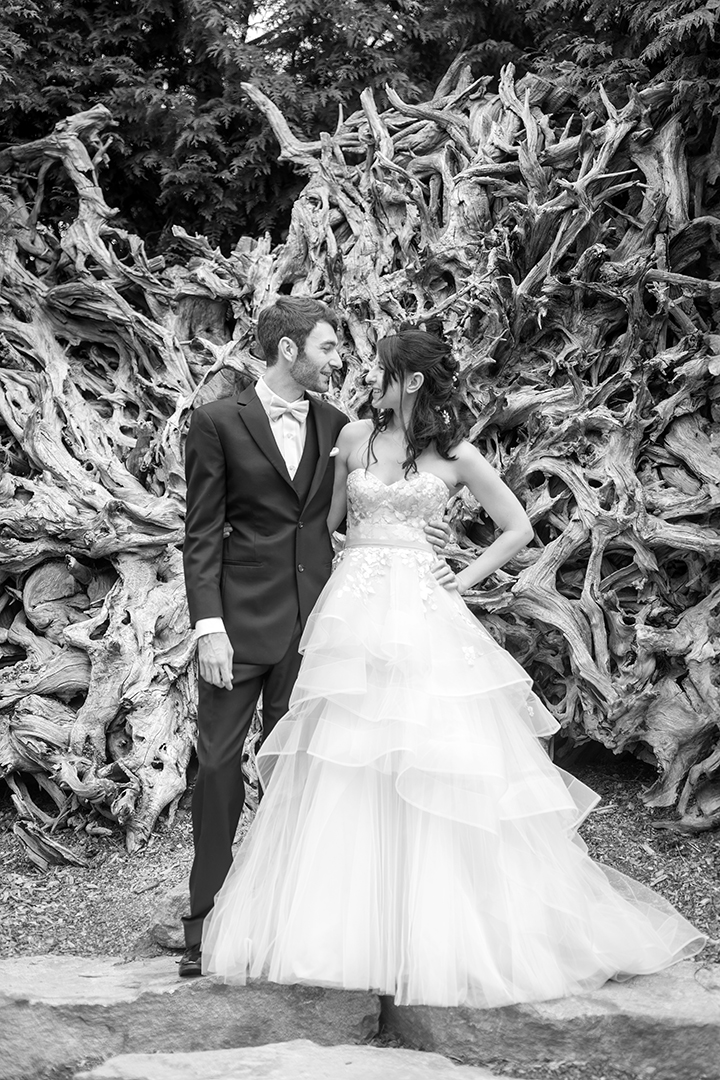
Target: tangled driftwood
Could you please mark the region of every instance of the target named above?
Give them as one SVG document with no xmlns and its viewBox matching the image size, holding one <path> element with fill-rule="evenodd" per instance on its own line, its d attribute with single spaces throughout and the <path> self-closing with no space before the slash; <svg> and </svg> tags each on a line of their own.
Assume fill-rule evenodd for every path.
<svg viewBox="0 0 720 1080">
<path fill-rule="evenodd" d="M 0 153 L 3 224 L 0 254 L 0 346 L 2 350 L 0 548 L 4 577 L 0 686 L 0 764 L 26 823 L 19 827 L 36 859 L 62 857 L 41 844 L 60 824 L 97 830 L 106 816 L 126 824 L 130 849 L 146 838 L 160 811 L 179 800 L 191 746 L 194 678 L 178 560 L 183 496 L 182 437 L 192 406 L 259 372 L 251 347 L 256 310 L 280 292 L 311 293 L 332 301 L 343 313 L 348 349 L 337 399 L 352 413 L 362 392 L 357 377 L 378 339 L 399 318 L 441 315 L 463 365 L 465 392 L 477 418 L 473 436 L 527 505 L 538 541 L 470 599 L 480 615 L 532 673 L 572 741 L 593 738 L 616 750 L 638 749 L 658 763 L 658 780 L 645 799 L 658 807 L 679 803 L 682 827 L 705 828 L 720 822 L 719 633 L 720 496 L 718 274 L 720 251 L 714 151 L 689 159 L 665 87 L 634 93 L 621 111 L 605 99 L 602 115 L 579 111 L 569 94 L 539 78 L 505 71 L 497 94 L 458 61 L 429 103 L 409 105 L 388 89 L 389 107 L 381 113 L 367 91 L 361 109 L 313 144 L 298 139 L 259 88 L 244 87 L 273 125 L 284 157 L 309 174 L 283 245 L 246 237 L 228 257 L 178 230 L 188 258 L 181 267 L 147 258 L 139 240 L 114 226 L 95 174 L 108 148 L 99 138 L 110 118 L 102 106 L 70 119 L 45 140 Z M 77 192 L 78 216 L 59 231 L 42 222 L 46 175 L 62 168 Z M 491 536 L 493 528 L 468 498 L 455 499 L 456 559 Z M 30 774 L 54 803 L 51 813 L 27 779 Z"/>
</svg>

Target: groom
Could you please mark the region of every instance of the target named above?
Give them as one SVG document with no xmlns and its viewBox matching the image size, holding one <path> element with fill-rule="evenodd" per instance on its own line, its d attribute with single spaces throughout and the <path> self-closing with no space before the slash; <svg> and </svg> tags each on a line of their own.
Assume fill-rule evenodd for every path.
<svg viewBox="0 0 720 1080">
<path fill-rule="evenodd" d="M 340 367 L 336 314 L 324 304 L 309 298 L 282 297 L 258 314 L 257 338 L 267 364 L 266 374 L 236 399 L 222 398 L 199 408 L 193 413 L 186 444 L 187 506 L 184 566 L 190 617 L 198 639 L 199 686 L 197 751 L 199 767 L 192 804 L 195 855 L 190 876 L 190 916 L 184 919 L 186 949 L 179 963 L 180 976 L 201 975 L 201 927 L 232 862 L 231 846 L 245 799 L 241 765 L 244 744 L 259 696 L 263 695 L 263 730 L 265 737 L 285 713 L 300 664 L 298 645 L 305 622 L 329 576 L 333 553 L 326 522 L 333 490 L 334 460 L 331 452 L 348 418 L 331 404 L 304 393 L 328 391 L 333 371 Z"/>
</svg>

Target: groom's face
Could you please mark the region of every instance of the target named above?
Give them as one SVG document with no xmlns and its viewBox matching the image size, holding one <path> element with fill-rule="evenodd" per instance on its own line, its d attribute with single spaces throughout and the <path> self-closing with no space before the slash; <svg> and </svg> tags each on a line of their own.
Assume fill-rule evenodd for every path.
<svg viewBox="0 0 720 1080">
<path fill-rule="evenodd" d="M 299 349 L 290 367 L 291 372 L 296 381 L 307 390 L 323 393 L 328 391 L 333 370 L 339 369 L 342 363 L 338 350 L 338 340 L 335 331 L 328 322 L 318 322 L 307 337 L 303 348 Z"/>
</svg>

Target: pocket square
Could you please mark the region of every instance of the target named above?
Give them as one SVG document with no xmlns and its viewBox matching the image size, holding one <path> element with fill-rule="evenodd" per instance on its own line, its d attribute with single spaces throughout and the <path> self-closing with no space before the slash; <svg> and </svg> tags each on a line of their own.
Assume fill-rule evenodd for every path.
<svg viewBox="0 0 720 1080">
<path fill-rule="evenodd" d="M 337 455 L 339 452 L 339 448 L 336 446 L 330 450 L 329 457 L 333 457 Z"/>
</svg>

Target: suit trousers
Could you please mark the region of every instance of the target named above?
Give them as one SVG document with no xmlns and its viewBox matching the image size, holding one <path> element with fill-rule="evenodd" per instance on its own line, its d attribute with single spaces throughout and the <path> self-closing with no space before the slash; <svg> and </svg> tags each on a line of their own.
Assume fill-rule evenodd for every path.
<svg viewBox="0 0 720 1080">
<path fill-rule="evenodd" d="M 233 689 L 228 691 L 199 679 L 197 756 L 199 768 L 192 800 L 193 835 L 195 854 L 190 876 L 190 916 L 183 919 L 186 945 L 200 944 L 203 920 L 208 913 L 232 863 L 232 845 L 244 803 L 244 785 L 241 765 L 245 742 L 259 697 L 263 694 L 263 737 L 267 736 L 288 709 L 288 701 L 298 673 L 301 659 L 298 650 L 302 629 L 298 619 L 288 650 L 278 663 L 271 665 L 234 663 L 233 668 Z"/>
</svg>

